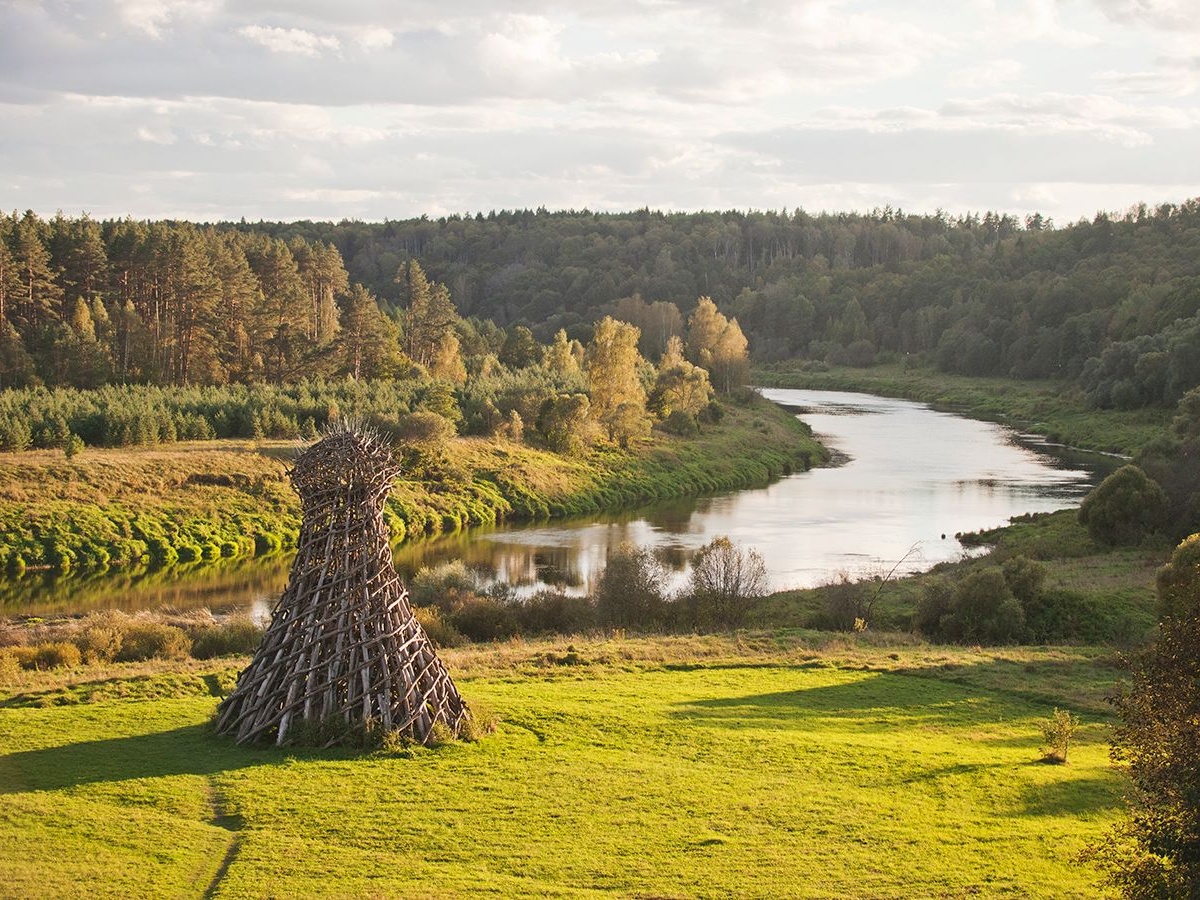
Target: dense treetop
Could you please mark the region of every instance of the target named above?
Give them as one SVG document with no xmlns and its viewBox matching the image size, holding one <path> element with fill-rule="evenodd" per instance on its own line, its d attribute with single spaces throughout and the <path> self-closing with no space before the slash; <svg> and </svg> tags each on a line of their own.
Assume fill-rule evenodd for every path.
<svg viewBox="0 0 1200 900">
<path fill-rule="evenodd" d="M 186 223 L 41 219 L 29 213 L 0 219 L 0 384 L 19 384 L 35 375 L 48 384 L 88 385 L 113 380 L 177 383 L 260 380 L 281 382 L 316 373 L 363 373 L 362 341 L 378 344 L 380 330 L 398 324 L 404 356 L 426 367 L 453 365 L 454 349 L 438 330 L 450 301 L 461 315 L 549 341 L 558 329 L 586 344 L 604 314 L 639 325 L 641 354 L 655 361 L 705 295 L 738 326 L 753 356 L 764 361 L 798 357 L 865 365 L 881 358 L 913 358 L 957 373 L 1078 379 L 1090 402 L 1102 406 L 1172 405 L 1200 380 L 1200 200 L 1055 226 L 1036 215 L 1021 221 L 1006 215 L 912 215 L 891 208 L 859 214 L 789 212 L 623 213 L 520 211 L 377 223 L 230 223 L 204 228 Z M 429 296 L 415 295 L 407 275 L 414 260 L 436 288 Z M 365 296 L 377 298 L 382 317 L 362 336 Z M 93 332 L 111 348 L 109 368 L 88 343 Z M 343 327 L 355 295 L 358 299 L 355 330 Z M 505 351 L 510 361 L 524 354 L 517 336 Z M 338 342 L 339 325 L 355 334 L 353 347 Z M 455 334 L 464 356 L 471 335 Z"/>
</svg>

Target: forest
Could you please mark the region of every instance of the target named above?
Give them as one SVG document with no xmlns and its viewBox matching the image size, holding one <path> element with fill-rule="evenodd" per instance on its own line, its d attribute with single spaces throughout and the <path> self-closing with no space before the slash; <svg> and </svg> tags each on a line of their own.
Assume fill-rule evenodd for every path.
<svg viewBox="0 0 1200 900">
<path fill-rule="evenodd" d="M 915 215 L 888 208 L 862 214 L 747 212 L 673 214 L 521 211 L 377 223 L 225 223 L 213 226 L 10 214 L 0 219 L 0 384 L 93 387 L 107 383 L 171 384 L 282 383 L 320 375 L 391 375 L 414 363 L 443 376 L 456 370 L 455 354 L 442 343 L 448 302 L 461 357 L 523 363 L 530 353 L 527 332 L 545 344 L 562 328 L 569 340 L 589 342 L 594 324 L 607 314 L 639 326 L 641 354 L 656 361 L 702 297 L 711 297 L 723 315 L 736 320 L 758 362 L 800 358 L 859 366 L 898 360 L 932 365 L 945 372 L 1018 378 L 1066 378 L 1079 384 L 1095 407 L 1171 407 L 1200 380 L 1200 199 L 1056 226 L 1042 217 Z M 428 277 L 425 322 L 410 318 L 417 297 L 407 274 L 414 260 Z"/>
</svg>

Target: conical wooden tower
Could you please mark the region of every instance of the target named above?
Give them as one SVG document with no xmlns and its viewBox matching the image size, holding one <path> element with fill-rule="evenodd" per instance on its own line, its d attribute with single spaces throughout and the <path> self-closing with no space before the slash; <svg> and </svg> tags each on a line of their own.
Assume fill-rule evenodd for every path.
<svg viewBox="0 0 1200 900">
<path fill-rule="evenodd" d="M 381 727 L 427 744 L 436 721 L 458 734 L 470 713 L 408 603 L 407 593 L 395 572 L 383 507 L 399 468 L 384 440 L 367 429 L 339 424 L 297 458 L 289 477 L 303 504 L 298 552 L 287 584 L 252 662 L 240 675 L 235 689 L 218 708 L 216 731 L 234 736 L 239 743 L 271 740 L 282 745 L 300 721 L 315 724 L 341 720 L 351 727 Z"/>
</svg>

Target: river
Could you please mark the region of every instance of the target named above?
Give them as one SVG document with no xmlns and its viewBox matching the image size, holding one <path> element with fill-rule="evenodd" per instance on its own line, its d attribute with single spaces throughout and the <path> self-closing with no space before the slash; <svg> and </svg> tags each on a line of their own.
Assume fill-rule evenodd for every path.
<svg viewBox="0 0 1200 900">
<path fill-rule="evenodd" d="M 550 587 L 577 594 L 587 592 L 611 548 L 627 541 L 653 549 L 670 567 L 677 585 L 685 583 L 690 555 L 719 534 L 762 554 L 774 589 L 815 586 L 845 573 L 853 577 L 922 571 L 967 552 L 954 535 L 1002 525 L 1014 516 L 1076 506 L 1113 463 L 1100 455 L 1068 455 L 1003 427 L 931 409 L 924 404 L 847 392 L 763 389 L 764 396 L 796 412 L 836 455 L 838 464 L 788 476 L 767 487 L 661 504 L 644 509 L 577 520 L 479 529 L 397 548 L 396 565 L 407 578 L 421 568 L 460 558 L 485 581 L 504 581 L 523 594 Z M 6 613 L 47 614 L 111 607 L 128 609 L 206 607 L 223 611 L 250 608 L 262 615 L 286 583 L 288 559 L 273 558 L 131 577 L 111 574 L 85 579 L 32 575 L 0 586 L 0 605 Z"/>
</svg>

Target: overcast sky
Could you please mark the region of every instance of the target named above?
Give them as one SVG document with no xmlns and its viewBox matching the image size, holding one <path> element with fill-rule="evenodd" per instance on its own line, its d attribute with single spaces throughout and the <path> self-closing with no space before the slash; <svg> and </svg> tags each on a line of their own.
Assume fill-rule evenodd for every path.
<svg viewBox="0 0 1200 900">
<path fill-rule="evenodd" d="M 596 0 L 572 4 L 522 0 L 61 0 L 0 0 L 0 208 L 112 217 L 216 219 L 391 219 L 508 208 L 865 210 L 888 204 L 908 210 L 1043 212 L 1061 223 L 1136 203 L 1178 202 L 1200 193 L 1200 0 L 751 0 L 723 3 L 694 0 Z"/>
</svg>

